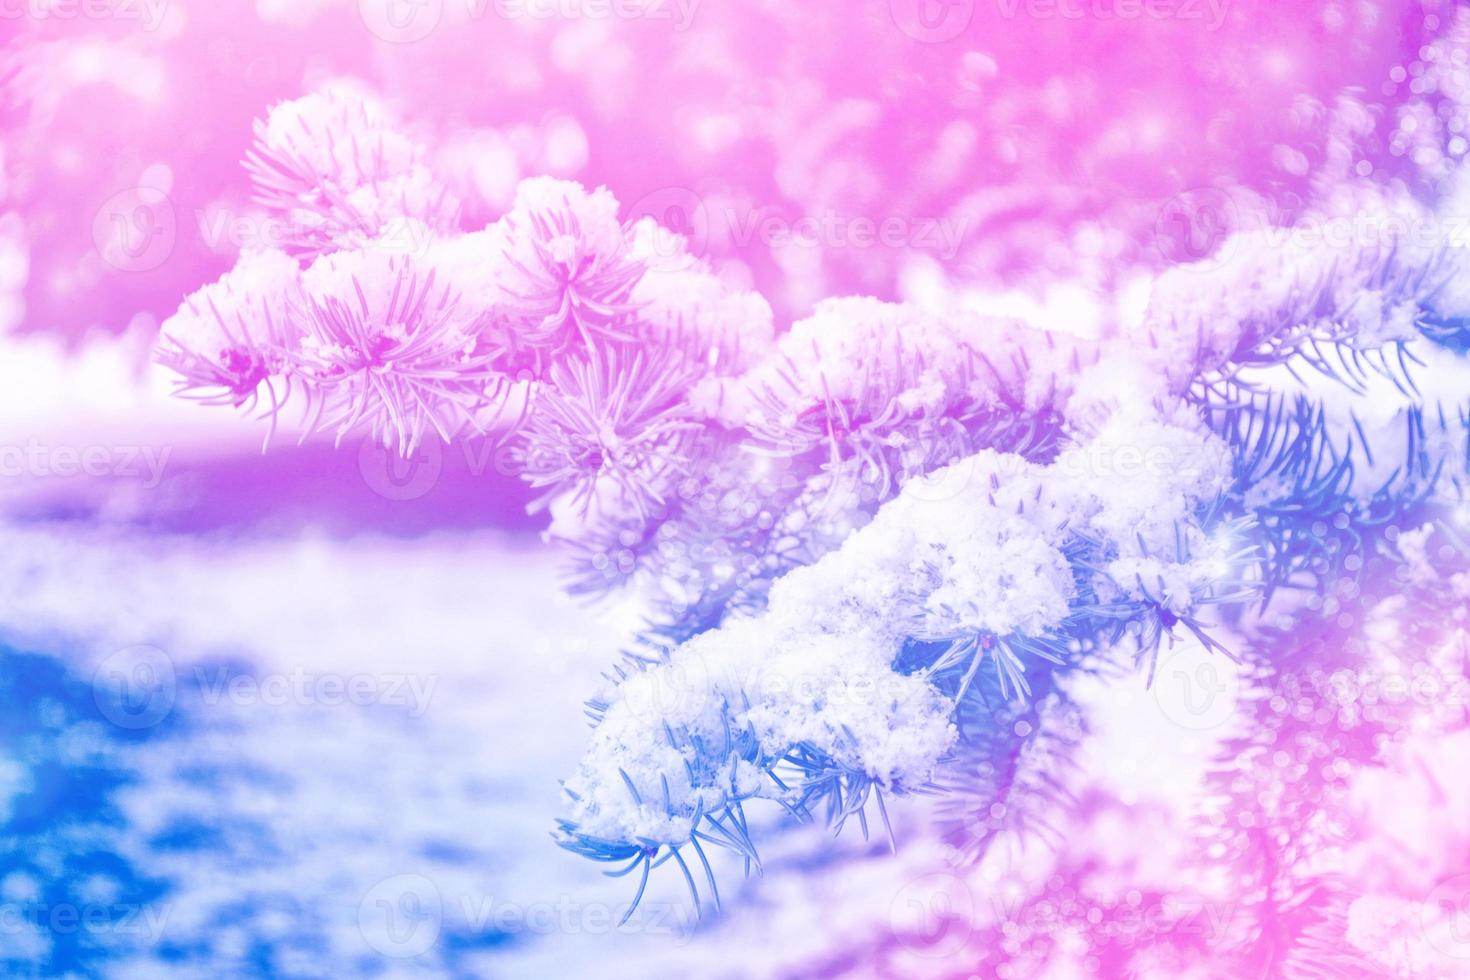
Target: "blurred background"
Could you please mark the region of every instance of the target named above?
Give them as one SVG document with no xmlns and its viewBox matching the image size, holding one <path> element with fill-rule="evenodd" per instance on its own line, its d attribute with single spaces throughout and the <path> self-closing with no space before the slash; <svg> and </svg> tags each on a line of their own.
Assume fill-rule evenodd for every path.
<svg viewBox="0 0 1470 980">
<path fill-rule="evenodd" d="M 1434 99 L 1462 81 L 1427 46 L 1459 24 L 1453 4 L 1236 0 L 807 0 L 0 0 L 0 598 L 0 968 L 15 976 L 765 976 L 946 974 L 932 934 L 920 950 L 872 941 L 950 894 L 920 804 L 899 808 L 900 855 L 857 838 L 817 844 L 805 830 L 776 836 L 764 879 L 743 883 L 727 868 L 726 914 L 695 927 L 680 883 L 663 880 L 628 926 L 615 927 L 633 890 L 555 848 L 548 836 L 559 787 L 585 742 L 581 701 L 594 692 L 637 610 L 565 601 L 523 487 L 498 473 L 488 447 L 428 447 L 406 465 L 365 444 L 279 441 L 262 455 L 263 424 L 173 401 L 149 357 L 160 321 L 271 229 L 251 203 L 241 161 L 267 108 L 332 83 L 358 85 L 390 104 L 464 203 L 463 227 L 477 229 L 507 209 L 519 179 L 544 173 L 611 188 L 630 217 L 648 213 L 681 232 L 726 280 L 761 290 L 785 326 L 827 295 L 855 294 L 1046 316 L 1061 329 L 1097 333 L 1148 271 L 1207 254 L 1246 204 L 1285 221 L 1343 169 L 1433 194 L 1467 146 Z M 1113 734 L 1104 720 L 1089 749 L 1110 759 L 1073 787 L 1130 808 L 1130 834 L 1157 823 L 1156 871 L 1165 877 L 1185 770 L 1214 736 L 1174 725 L 1169 705 L 1145 691 L 1107 710 L 1133 723 Z M 1051 866 L 1020 847 L 995 887 Z M 1088 831 L 1088 849 L 1126 835 L 1104 817 Z"/>
</svg>

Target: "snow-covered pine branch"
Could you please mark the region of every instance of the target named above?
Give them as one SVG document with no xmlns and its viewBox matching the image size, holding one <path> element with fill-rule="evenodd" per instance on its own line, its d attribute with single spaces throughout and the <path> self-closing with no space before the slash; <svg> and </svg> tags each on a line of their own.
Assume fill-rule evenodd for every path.
<svg viewBox="0 0 1470 980">
<path fill-rule="evenodd" d="M 705 846 L 724 846 L 757 863 L 744 802 L 765 799 L 802 818 L 888 820 L 883 796 L 928 787 L 1008 801 L 1044 783 L 1050 723 L 1065 707 L 1065 677 L 1097 660 L 1135 659 L 1146 684 L 1162 643 L 1197 642 L 1217 656 L 1270 656 L 1226 647 L 1221 627 L 1251 635 L 1287 601 L 1294 615 L 1326 615 L 1332 592 L 1416 525 L 1444 523 L 1462 499 L 1467 460 L 1465 242 L 1393 230 L 1454 227 L 1417 203 L 1359 188 L 1290 225 L 1243 230 L 1207 262 L 1170 268 L 1148 281 L 1146 307 L 1083 337 L 1063 323 L 1035 323 L 856 298 L 833 299 L 781 332 L 762 297 L 731 285 L 652 219 L 623 224 L 612 194 L 542 177 L 524 182 L 509 213 L 481 230 L 460 230 L 455 204 L 384 108 L 336 91 L 278 106 L 259 127 L 249 166 L 259 205 L 297 230 L 279 249 L 246 252 L 231 272 L 188 298 L 163 327 L 158 360 L 177 374 L 179 394 L 295 422 L 301 434 L 365 432 L 405 454 L 425 439 L 498 438 L 549 516 L 549 535 L 567 549 L 573 591 L 623 593 L 647 608 L 652 625 L 591 705 L 597 722 L 586 756 L 568 780 L 562 843 L 640 879 L 668 860 L 679 866 L 695 898 L 716 888 Z M 1348 213 L 1380 238 L 1320 236 Z M 956 777 L 978 761 L 995 777 L 982 786 Z"/>
</svg>

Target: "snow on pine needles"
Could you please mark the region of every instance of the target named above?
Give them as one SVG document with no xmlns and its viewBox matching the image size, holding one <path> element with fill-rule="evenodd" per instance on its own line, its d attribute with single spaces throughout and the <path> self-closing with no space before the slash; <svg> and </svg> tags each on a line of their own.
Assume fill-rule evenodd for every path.
<svg viewBox="0 0 1470 980">
<path fill-rule="evenodd" d="M 569 563 L 569 588 L 640 602 L 650 623 L 588 704 L 595 723 L 585 757 L 567 779 L 558 840 L 646 886 L 653 869 L 672 863 L 699 905 L 719 901 L 708 849 L 725 848 L 760 866 L 745 805 L 764 800 L 801 819 L 890 823 L 885 796 L 931 790 L 984 807 L 1065 806 L 1055 794 L 1032 792 L 1063 750 L 1050 721 L 1068 713 L 1068 678 L 1107 665 L 1137 666 L 1136 684 L 1149 684 L 1161 651 L 1180 642 L 1244 662 L 1266 679 L 1279 648 L 1265 627 L 1282 616 L 1326 615 L 1346 576 L 1398 552 L 1399 527 L 1449 525 L 1467 475 L 1464 242 L 1322 243 L 1299 233 L 1310 222 L 1240 234 L 1215 259 L 1154 274 L 1146 308 L 1085 338 L 1056 325 L 851 297 L 825 300 L 805 319 L 778 329 L 763 298 L 733 284 L 652 219 L 623 223 L 612 193 L 542 177 L 524 182 L 510 211 L 482 229 L 464 229 L 417 146 L 380 107 L 337 91 L 278 105 L 260 125 L 248 165 L 260 204 L 304 229 L 277 250 L 251 251 L 164 324 L 158 356 L 185 395 L 342 438 L 358 430 L 407 455 L 424 439 L 493 438 L 532 488 Z M 1429 207 L 1360 186 L 1350 199 L 1385 222 L 1432 219 Z M 423 231 L 409 242 L 390 233 L 398 221 Z M 1336 197 L 1308 220 L 1332 221 Z"/>
</svg>

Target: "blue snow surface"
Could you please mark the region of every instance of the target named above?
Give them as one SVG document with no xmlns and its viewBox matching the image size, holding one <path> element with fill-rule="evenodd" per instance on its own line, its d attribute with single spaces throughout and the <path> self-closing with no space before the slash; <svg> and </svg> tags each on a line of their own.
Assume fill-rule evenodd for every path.
<svg viewBox="0 0 1470 980">
<path fill-rule="evenodd" d="M 690 975 L 692 913 L 673 880 L 658 882 L 628 924 L 619 928 L 632 888 L 556 846 L 549 833 L 560 805 L 557 779 L 573 770 L 589 731 L 581 707 L 609 660 L 607 629 L 575 606 L 554 602 L 555 567 L 529 549 L 486 555 L 482 541 L 326 543 L 206 547 L 185 541 L 66 544 L 44 535 L 15 535 L 0 572 L 13 585 L 0 650 L 0 977 L 465 977 Z"/>
</svg>

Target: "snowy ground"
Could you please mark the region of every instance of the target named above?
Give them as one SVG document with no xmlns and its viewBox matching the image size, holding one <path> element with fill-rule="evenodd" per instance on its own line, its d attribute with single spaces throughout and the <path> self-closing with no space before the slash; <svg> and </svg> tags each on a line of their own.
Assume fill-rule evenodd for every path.
<svg viewBox="0 0 1470 980">
<path fill-rule="evenodd" d="M 0 900 L 8 911 L 1 963 L 15 973 L 107 970 L 109 976 L 211 975 L 376 976 L 687 975 L 696 959 L 702 975 L 751 975 L 751 928 L 770 919 L 761 904 L 780 905 L 785 941 L 768 956 L 795 969 L 842 940 L 836 928 L 822 928 L 821 881 L 803 881 L 774 854 L 763 900 L 740 895 L 738 868 L 722 867 L 727 901 L 752 908 L 694 936 L 682 885 L 665 875 L 629 925 L 616 929 L 633 887 L 558 849 L 547 834 L 558 806 L 556 777 L 571 770 L 586 738 L 580 702 L 610 659 L 616 639 L 589 614 L 557 597 L 553 562 L 539 544 L 483 534 L 438 534 L 418 540 L 229 540 L 78 532 L 74 526 L 9 530 L 0 568 L 6 587 L 6 637 L 7 655 L 0 811 L 12 833 L 0 856 Z M 707 950 L 729 940 L 743 946 L 741 965 Z M 89 926 L 67 930 L 67 906 L 94 917 Z M 867 920 L 887 917 L 889 900 L 878 892 Z"/>
</svg>

